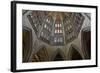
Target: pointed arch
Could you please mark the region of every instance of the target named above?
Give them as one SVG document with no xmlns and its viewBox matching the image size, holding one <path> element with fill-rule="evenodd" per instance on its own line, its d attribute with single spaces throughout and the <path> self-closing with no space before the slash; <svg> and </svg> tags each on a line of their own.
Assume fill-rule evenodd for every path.
<svg viewBox="0 0 100 73">
<path fill-rule="evenodd" d="M 69 60 L 82 60 L 83 58 L 82 51 L 81 53 L 79 49 L 76 45 L 72 44 L 71 45 L 69 49 L 68 56 Z"/>
<path fill-rule="evenodd" d="M 83 27 L 81 34 L 81 41 L 83 53 L 85 57 L 85 59 L 90 59 L 91 57 L 91 27 L 89 26 L 84 28 Z"/>
<path fill-rule="evenodd" d="M 32 39 L 32 30 L 29 28 L 24 26 L 23 28 L 22 35 L 22 61 L 24 62 L 28 62 L 30 54 L 31 54 L 32 50 L 32 42 L 33 44 Z"/>
<path fill-rule="evenodd" d="M 35 53 L 33 54 L 32 58 L 32 62 L 42 62 L 50 60 L 48 59 L 48 55 L 46 47 L 43 45 L 41 46 L 40 46 L 39 50 Z"/>
<path fill-rule="evenodd" d="M 63 52 L 63 50 L 62 52 L 59 48 L 52 54 L 51 59 L 51 61 L 64 61 L 65 60 L 65 56 Z"/>
</svg>

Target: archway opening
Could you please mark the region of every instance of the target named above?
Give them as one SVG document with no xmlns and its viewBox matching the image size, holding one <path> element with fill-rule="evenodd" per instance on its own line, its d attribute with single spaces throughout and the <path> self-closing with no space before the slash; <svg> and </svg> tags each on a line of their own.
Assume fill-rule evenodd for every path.
<svg viewBox="0 0 100 73">
<path fill-rule="evenodd" d="M 22 39 L 23 39 L 22 43 L 23 47 L 22 54 L 23 58 L 23 62 L 28 62 L 29 55 L 32 49 L 32 31 L 28 29 L 23 29 L 23 34 Z"/>
<path fill-rule="evenodd" d="M 88 59 L 92 58 L 91 57 L 91 31 L 89 29 L 87 30 L 82 31 L 82 46 L 85 54 L 85 58 Z"/>
<path fill-rule="evenodd" d="M 74 60 L 82 60 L 82 57 L 78 51 L 73 47 L 72 46 L 73 51 L 72 49 L 72 54 L 71 59 Z"/>
<path fill-rule="evenodd" d="M 40 48 L 39 52 L 38 50 L 37 53 L 33 54 L 32 58 L 32 62 L 38 62 L 49 61 L 48 56 L 48 55 L 47 51 L 45 47 L 41 47 L 43 48 Z"/>
<path fill-rule="evenodd" d="M 57 53 L 53 61 L 63 61 L 64 60 L 61 54 L 59 53 Z"/>
</svg>

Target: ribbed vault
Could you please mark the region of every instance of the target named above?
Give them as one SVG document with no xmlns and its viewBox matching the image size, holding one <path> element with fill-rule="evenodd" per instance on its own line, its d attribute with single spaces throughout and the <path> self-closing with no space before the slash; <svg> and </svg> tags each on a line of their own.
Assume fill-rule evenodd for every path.
<svg viewBox="0 0 100 73">
<path fill-rule="evenodd" d="M 69 43 L 77 38 L 81 28 L 84 20 L 84 16 L 80 13 L 70 12 L 59 12 L 51 11 L 53 12 L 49 11 L 33 11 L 27 16 L 36 34 L 38 38 L 44 42 L 45 42 L 51 45 L 58 46 L 62 46 Z"/>
</svg>

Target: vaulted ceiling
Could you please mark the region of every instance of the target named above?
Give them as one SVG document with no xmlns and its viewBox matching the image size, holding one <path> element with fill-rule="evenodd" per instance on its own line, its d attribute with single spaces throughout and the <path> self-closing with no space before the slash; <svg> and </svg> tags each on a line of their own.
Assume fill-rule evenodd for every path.
<svg viewBox="0 0 100 73">
<path fill-rule="evenodd" d="M 47 11 L 33 11 L 27 16 L 34 30 L 36 35 L 37 35 L 38 39 L 39 39 L 44 42 L 50 44 L 50 45 L 59 46 L 59 45 L 62 46 L 69 43 L 77 38 L 81 28 L 84 20 L 84 15 L 83 17 L 82 13 L 68 12 L 63 12 Z"/>
</svg>

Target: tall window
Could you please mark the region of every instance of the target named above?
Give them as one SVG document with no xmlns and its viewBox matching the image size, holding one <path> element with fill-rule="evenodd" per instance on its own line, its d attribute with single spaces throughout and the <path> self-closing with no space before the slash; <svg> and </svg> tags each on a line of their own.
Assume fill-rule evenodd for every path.
<svg viewBox="0 0 100 73">
<path fill-rule="evenodd" d="M 61 18 L 59 15 L 57 16 L 56 17 L 54 25 L 54 42 L 57 46 L 57 43 L 59 45 L 63 44 L 63 31 L 62 27 L 63 29 L 62 24 L 63 26 Z"/>
<path fill-rule="evenodd" d="M 43 24 L 41 25 L 43 25 L 41 33 L 41 37 L 44 38 L 42 40 L 46 42 L 47 43 L 51 41 L 50 38 L 51 40 L 51 34 L 52 30 L 53 26 L 52 28 L 53 24 L 53 20 L 51 16 L 46 16 L 46 18 L 44 18 Z M 46 40 L 47 41 L 45 41 L 45 40 Z"/>
</svg>

